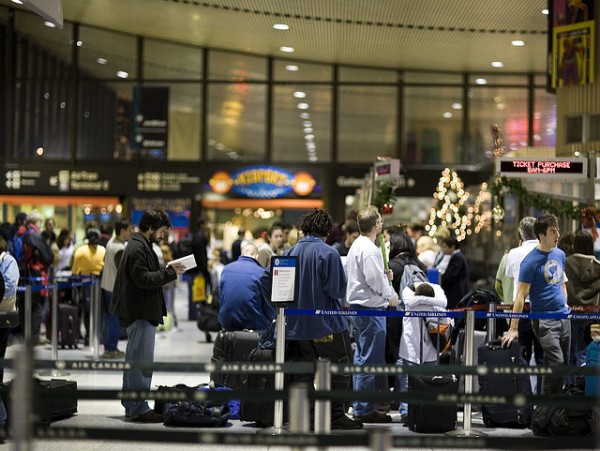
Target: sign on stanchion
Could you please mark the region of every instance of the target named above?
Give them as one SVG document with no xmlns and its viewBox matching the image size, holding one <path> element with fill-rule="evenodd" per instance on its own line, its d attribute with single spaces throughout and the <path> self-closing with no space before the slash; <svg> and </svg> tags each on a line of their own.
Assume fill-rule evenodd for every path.
<svg viewBox="0 0 600 451">
<path fill-rule="evenodd" d="M 91 280 L 92 285 L 90 287 L 90 342 L 93 352 L 93 360 L 97 362 L 100 358 L 100 332 L 101 300 L 100 279 L 98 276 L 92 275 Z"/>
<path fill-rule="evenodd" d="M 285 308 L 286 304 L 294 302 L 296 298 L 296 292 L 297 257 L 293 256 L 284 256 L 280 257 L 273 257 L 271 260 L 270 272 L 271 278 L 271 302 L 277 305 L 278 311 L 277 316 L 276 339 L 276 363 L 284 364 L 285 360 Z M 263 429 L 260 433 L 276 435 L 284 433 L 283 426 L 283 400 L 277 399 L 274 406 L 274 424 L 272 428 Z M 275 390 L 283 390 L 284 386 L 284 374 L 282 370 L 275 373 Z"/>
<path fill-rule="evenodd" d="M 463 428 L 458 428 L 455 430 L 447 432 L 445 435 L 455 437 L 484 437 L 488 434 L 471 428 L 472 419 L 471 417 L 472 407 L 470 402 L 465 402 L 463 410 Z M 473 342 L 474 330 L 475 310 L 466 310 L 465 343 L 465 348 L 464 352 L 465 358 L 465 366 L 471 366 L 474 364 L 473 359 Z M 464 391 L 466 395 L 471 395 L 473 392 L 473 374 L 465 374 L 465 386 Z"/>
<path fill-rule="evenodd" d="M 56 363 L 58 359 L 58 282 L 55 278 L 52 289 L 51 308 L 51 342 L 52 350 L 51 357 L 52 361 Z M 52 377 L 65 376 L 70 374 L 69 372 L 55 368 L 46 370 L 39 373 L 40 376 Z"/>
</svg>

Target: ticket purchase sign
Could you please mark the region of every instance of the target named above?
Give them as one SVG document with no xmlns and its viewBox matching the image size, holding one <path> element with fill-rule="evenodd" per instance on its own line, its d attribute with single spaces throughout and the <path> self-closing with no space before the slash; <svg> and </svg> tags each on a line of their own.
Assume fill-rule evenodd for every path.
<svg viewBox="0 0 600 451">
<path fill-rule="evenodd" d="M 271 262 L 271 303 L 291 303 L 295 301 L 297 264 L 297 258 L 294 256 L 287 256 L 283 257 L 272 257 Z"/>
<path fill-rule="evenodd" d="M 539 178 L 576 179 L 587 178 L 588 174 L 587 165 L 587 159 L 573 158 L 555 158 L 549 159 L 527 158 L 518 159 L 506 158 L 500 158 L 496 160 L 496 172 L 499 172 L 501 176 L 524 178 Z"/>
</svg>

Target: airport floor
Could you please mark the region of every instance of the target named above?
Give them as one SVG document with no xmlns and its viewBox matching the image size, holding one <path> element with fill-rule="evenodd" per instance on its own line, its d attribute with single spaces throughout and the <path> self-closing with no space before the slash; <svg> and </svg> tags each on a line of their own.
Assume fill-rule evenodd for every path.
<svg viewBox="0 0 600 451">
<path fill-rule="evenodd" d="M 178 327 L 169 331 L 157 333 L 155 360 L 161 362 L 209 362 L 212 354 L 212 344 L 206 343 L 204 333 L 198 330 L 194 321 L 185 320 L 187 311 L 187 289 L 184 283 L 177 287 L 175 306 L 179 319 Z M 163 424 L 142 424 L 126 421 L 123 408 L 118 400 L 79 400 L 77 414 L 70 418 L 53 423 L 52 427 L 88 427 L 159 431 L 167 429 Z M 181 450 L 187 449 L 226 450 L 230 451 L 247 450 L 247 446 L 232 446 L 218 445 L 170 443 L 132 442 L 112 440 L 78 440 L 39 439 L 33 440 L 31 450 L 56 451 L 74 450 L 83 451 L 130 451 L 132 447 L 143 447 L 147 451 L 154 451 L 170 449 L 174 446 Z M 121 389 L 122 373 L 86 370 L 71 371 L 62 378 L 78 381 L 78 388 L 95 389 Z M 154 372 L 153 386 L 182 384 L 193 385 L 209 382 L 209 374 L 171 373 Z M 491 436 L 533 437 L 530 429 L 510 429 L 488 428 L 484 426 L 479 413 L 474 412 L 472 427 Z M 394 437 L 402 436 L 407 438 L 422 435 L 411 432 L 401 423 L 398 412 L 392 412 L 393 422 L 385 425 L 365 425 L 365 429 L 357 431 L 342 431 L 343 435 L 352 434 L 363 434 L 371 428 L 382 427 L 389 429 Z M 93 354 L 91 348 L 85 348 L 80 344 L 79 349 L 63 350 L 59 349 L 58 354 L 60 360 L 92 360 Z M 253 433 L 259 430 L 247 423 L 232 419 L 225 428 L 219 429 L 232 433 Z M 35 359 L 51 359 L 51 345 L 35 347 Z M 273 450 L 290 448 L 269 446 L 253 446 L 252 449 Z M 16 346 L 9 346 L 6 358 L 11 358 L 15 355 Z M 9 369 L 5 375 L 5 381 L 14 378 Z M 127 343 L 123 341 L 118 344 L 121 350 L 125 349 Z M 14 443 L 9 439 L 4 447 L 14 447 Z M 462 413 L 459 413 L 459 424 L 462 424 Z M 411 447 L 405 449 L 431 449 Z M 37 377 L 40 371 L 35 371 Z M 458 449 L 454 447 L 445 449 Z M 188 431 L 193 429 L 183 428 Z"/>
</svg>

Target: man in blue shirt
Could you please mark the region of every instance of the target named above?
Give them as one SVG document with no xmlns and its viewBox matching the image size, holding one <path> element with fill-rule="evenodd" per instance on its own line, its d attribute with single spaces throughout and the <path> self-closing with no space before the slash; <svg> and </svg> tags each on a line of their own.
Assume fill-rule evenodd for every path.
<svg viewBox="0 0 600 451">
<path fill-rule="evenodd" d="M 528 295 L 530 300 L 532 313 L 547 313 L 566 314 L 570 312 L 566 300 L 566 277 L 564 271 L 566 258 L 564 252 L 556 247 L 560 235 L 557 218 L 550 214 L 544 214 L 536 220 L 533 227 L 535 235 L 539 239 L 539 243 L 523 260 L 520 267 L 516 297 L 513 308 L 513 312 L 518 313 L 522 312 L 524 302 Z M 568 365 L 569 361 L 570 335 L 570 321 L 566 319 L 533 319 L 532 324 L 533 330 L 543 349 L 545 364 L 550 365 Z M 556 377 L 544 376 L 542 387 L 542 395 L 560 394 L 563 386 L 563 376 Z M 510 329 L 501 342 L 507 346 L 514 340 L 518 338 L 518 318 L 512 318 Z"/>
<path fill-rule="evenodd" d="M 220 295 L 221 305 L 219 310 L 218 319 L 223 329 L 229 331 L 235 331 L 247 329 L 260 331 L 264 331 L 272 320 L 277 316 L 274 308 L 262 295 L 259 280 L 265 270 L 258 262 L 258 248 L 251 243 L 242 248 L 240 257 L 235 261 L 226 265 L 223 269 L 220 280 Z"/>
</svg>

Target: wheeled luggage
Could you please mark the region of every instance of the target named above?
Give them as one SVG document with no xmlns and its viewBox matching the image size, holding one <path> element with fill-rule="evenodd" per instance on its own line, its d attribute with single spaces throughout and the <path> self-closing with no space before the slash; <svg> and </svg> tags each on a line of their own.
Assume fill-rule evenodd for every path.
<svg viewBox="0 0 600 451">
<path fill-rule="evenodd" d="M 246 401 L 242 400 L 240 407 L 240 418 L 242 421 L 253 422 L 259 427 L 265 427 L 273 425 L 274 421 L 274 402 Z M 262 390 L 266 389 L 273 390 L 275 387 L 275 373 L 250 373 L 247 375 L 246 390 Z M 250 353 L 248 361 L 253 362 L 275 362 L 275 351 L 271 349 L 266 349 L 256 348 Z"/>
<path fill-rule="evenodd" d="M 211 361 L 212 363 L 241 362 L 247 362 L 253 349 L 257 348 L 259 339 L 258 333 L 254 331 L 220 331 L 215 339 Z M 235 390 L 243 388 L 247 375 L 241 373 L 211 372 L 211 380 L 216 383 Z"/>
<path fill-rule="evenodd" d="M 408 416 L 407 423 L 409 430 L 421 433 L 444 433 L 455 429 L 457 418 L 457 406 L 444 404 L 419 404 L 411 401 L 408 405 Z M 415 376 L 411 375 L 409 378 L 409 392 L 418 393 L 450 394 L 455 395 L 458 391 L 458 378 L 454 375 L 443 375 Z"/>
<path fill-rule="evenodd" d="M 34 402 L 33 415 L 33 422 L 36 424 L 42 424 L 47 425 L 55 421 L 73 416 L 77 411 L 78 400 L 77 397 L 77 382 L 60 379 L 44 380 L 34 379 L 33 384 L 34 388 L 32 397 Z M 10 414 L 12 391 L 13 386 L 12 381 L 5 384 L 5 386 L 8 391 L 2 398 L 7 412 L 7 422 L 10 422 Z"/>
<path fill-rule="evenodd" d="M 69 347 L 72 348 L 77 348 L 77 343 L 80 337 L 80 331 L 79 310 L 77 306 L 65 303 L 59 303 L 57 307 L 57 322 L 58 336 L 57 334 L 58 344 L 63 348 Z M 47 338 L 51 340 L 52 336 L 52 328 L 51 315 L 49 315 L 46 324 Z"/>
<path fill-rule="evenodd" d="M 525 428 L 530 426 L 533 409 L 531 405 L 516 406 L 508 404 L 482 404 L 481 408 L 484 424 L 489 427 L 510 427 Z M 480 394 L 491 396 L 513 396 L 518 393 L 528 397 L 532 395 L 531 383 L 529 375 L 523 374 L 495 374 L 490 372 L 486 375 L 479 377 Z M 517 341 L 513 341 L 509 347 L 502 347 L 500 339 L 478 346 L 478 364 L 483 366 L 494 365 L 504 366 L 512 369 L 516 367 L 523 367 L 527 366 L 521 355 L 520 347 Z"/>
<path fill-rule="evenodd" d="M 586 362 L 586 366 L 596 367 L 600 367 L 600 343 L 592 341 L 587 347 Z M 600 397 L 600 377 L 597 372 L 595 376 L 585 376 L 585 396 L 593 396 Z"/>
</svg>

